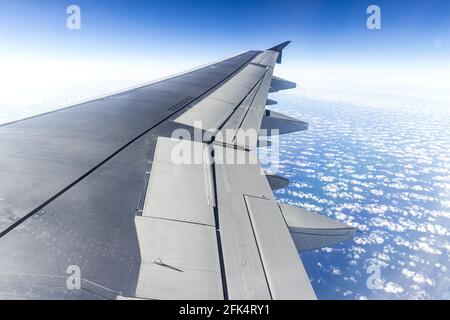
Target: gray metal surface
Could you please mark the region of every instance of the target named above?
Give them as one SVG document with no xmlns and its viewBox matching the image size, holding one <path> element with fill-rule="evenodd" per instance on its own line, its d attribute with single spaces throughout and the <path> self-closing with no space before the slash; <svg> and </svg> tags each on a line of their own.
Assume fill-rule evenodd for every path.
<svg viewBox="0 0 450 320">
<path fill-rule="evenodd" d="M 266 131 L 261 132 L 268 136 L 272 135 L 273 130 L 276 130 L 276 134 L 281 135 L 301 131 L 307 130 L 309 125 L 305 122 L 296 119 L 292 117 L 288 116 L 272 111 L 267 111 L 262 119 L 261 128 Z"/>
<path fill-rule="evenodd" d="M 266 52 L 268 53 L 257 63 L 259 64 L 268 66 L 272 67 L 275 65 L 278 55 L 278 54 L 270 52 Z"/>
<path fill-rule="evenodd" d="M 267 179 L 272 190 L 277 190 L 285 188 L 289 186 L 290 182 L 289 180 L 283 177 L 276 175 L 269 174 L 265 176 L 267 177 Z"/>
<path fill-rule="evenodd" d="M 253 142 L 249 142 L 245 141 L 246 136 L 246 132 L 242 132 L 241 127 L 242 123 L 247 115 L 251 107 L 256 95 L 257 95 L 261 86 L 262 81 L 254 87 L 240 105 L 236 108 L 234 112 L 225 122 L 216 136 L 216 141 L 231 145 L 241 145 L 245 146 L 247 144 L 254 145 L 258 137 L 257 134 L 259 130 L 253 130 L 254 132 L 253 136 L 247 137 L 254 140 Z M 236 138 L 238 134 L 245 135 L 242 137 Z"/>
<path fill-rule="evenodd" d="M 207 130 L 219 128 L 250 93 L 264 75 L 266 70 L 261 67 L 253 65 L 248 65 L 223 85 L 218 88 L 206 98 L 199 102 L 192 108 L 178 117 L 175 121 L 179 123 Z"/>
<path fill-rule="evenodd" d="M 297 248 L 300 252 L 316 249 L 353 239 L 356 229 L 343 223 L 315 213 L 307 211 L 303 209 L 283 204 L 279 204 L 281 210 L 288 226 Z"/>
<path fill-rule="evenodd" d="M 207 145 L 203 143 L 159 137 L 157 143 L 143 209 L 142 216 L 135 218 L 142 260 L 136 294 L 138 298 L 159 299 L 224 299 L 220 265 L 218 256 L 219 252 L 216 236 L 216 227 L 214 212 L 215 201 L 211 167 L 206 155 Z"/>
<path fill-rule="evenodd" d="M 218 210 L 220 225 L 220 236 L 229 297 L 233 299 L 315 299 L 315 295 L 288 230 L 280 209 L 275 200 L 265 174 L 259 164 L 255 153 L 237 149 L 215 145 L 215 157 L 218 162 L 215 166 L 218 202 Z M 235 159 L 245 159 L 245 163 L 223 163 L 222 158 Z M 235 154 L 231 158 L 228 154 Z"/>
<path fill-rule="evenodd" d="M 269 89 L 271 80 L 273 75 L 273 68 L 270 68 L 267 72 L 264 78 L 259 91 L 252 103 L 252 107 L 249 110 L 247 114 L 240 127 L 242 130 L 246 131 L 250 129 L 256 129 L 260 131 L 262 120 L 265 113 L 265 106 L 267 99 L 267 93 Z M 249 147 L 255 147 L 255 145 L 249 145 Z"/>
<path fill-rule="evenodd" d="M 135 296 L 141 260 L 138 240 L 134 219 L 145 195 L 147 175 L 159 135 L 169 136 L 174 128 L 168 120 L 175 114 L 181 112 L 196 97 L 206 93 L 249 62 L 257 52 L 250 52 L 198 70 L 127 92 L 6 125 L 0 127 L 0 296 L 12 298 L 110 298 L 116 295 Z M 84 286 L 81 290 L 66 290 L 67 268 L 71 265 L 80 266 Z"/>
<path fill-rule="evenodd" d="M 280 91 L 285 90 L 296 88 L 296 84 L 290 81 L 277 77 L 273 77 L 271 84 L 270 92 L 276 92 Z"/>
<path fill-rule="evenodd" d="M 142 260 L 136 294 L 137 298 L 158 299 L 170 299 L 174 300 L 187 299 L 200 299 L 204 300 L 223 299 L 223 291 L 216 239 L 215 227 L 201 225 L 190 223 L 143 217 L 136 217 L 136 224 L 137 228 Z"/>
<path fill-rule="evenodd" d="M 312 287 L 310 281 L 290 236 L 286 224 L 276 201 L 246 195 L 244 198 L 252 221 L 252 224 L 267 279 L 273 299 L 280 299 L 287 300 L 300 299 L 304 300 L 317 299 Z"/>
<path fill-rule="evenodd" d="M 145 172 L 148 168 L 147 157 L 151 157 L 154 148 L 153 137 L 147 134 L 76 185 L 37 213 L 0 239 L 0 296 L 6 298 L 33 299 L 63 299 L 70 298 L 79 299 L 91 298 L 95 299 L 112 298 L 110 294 L 117 295 L 134 296 L 140 264 L 140 254 L 134 219 L 141 195 L 145 187 Z M 82 278 L 86 280 L 82 285 L 82 290 L 66 290 L 67 268 L 74 264 L 80 268 Z M 89 282 L 94 285 L 85 287 Z"/>
<path fill-rule="evenodd" d="M 0 127 L 0 197 L 4 200 L 0 201 L 0 233 L 5 231 L 51 199 L 96 168 L 131 142 L 169 117 L 194 99 L 214 87 L 240 68 L 254 56 L 256 52 L 249 52 L 215 65 L 141 88 L 109 97 Z"/>
<path fill-rule="evenodd" d="M 160 137 L 158 140 L 147 190 L 142 216 L 183 221 L 215 226 L 213 207 L 214 207 L 214 201 L 212 181 L 210 165 L 204 164 L 201 157 L 199 163 L 194 163 L 194 155 L 198 156 L 206 153 L 206 145 L 196 142 L 178 140 Z M 183 151 L 190 154 L 184 155 L 188 158 L 181 158 Z M 175 157 L 179 157 L 179 162 L 175 161 Z M 187 162 L 186 160 L 192 160 L 192 163 Z"/>
<path fill-rule="evenodd" d="M 271 105 L 276 105 L 279 103 L 276 101 L 271 99 L 267 99 L 266 105 L 270 106 Z"/>
<path fill-rule="evenodd" d="M 264 115 L 268 92 L 273 73 L 273 68 L 266 68 L 261 66 L 251 65 L 252 67 L 261 69 L 265 71 L 264 77 L 260 81 L 247 96 L 245 100 L 238 107 L 233 114 L 222 127 L 217 137 L 217 141 L 227 144 L 241 146 L 247 148 L 256 148 L 258 142 L 258 138 L 262 120 Z"/>
<path fill-rule="evenodd" d="M 317 220 L 292 215 L 293 209 L 277 205 L 268 180 L 253 150 L 258 144 L 258 133 L 262 124 L 269 90 L 278 84 L 272 81 L 274 64 L 280 62 L 282 50 L 287 42 L 263 52 L 252 51 L 135 89 L 39 116 L 0 126 L 0 298 L 77 299 L 110 299 L 131 297 L 157 299 L 228 299 L 315 298 L 289 232 L 303 249 L 317 245 L 320 241 L 311 236 L 310 229 L 330 240 L 332 228 L 322 222 L 314 229 Z M 194 163 L 177 163 L 173 151 L 182 146 L 206 150 L 213 147 L 215 163 L 206 162 Z M 211 129 L 206 140 L 195 136 L 183 141 L 169 139 L 175 129 L 184 129 L 193 135 L 197 121 L 203 121 L 202 129 Z M 67 285 L 68 273 L 73 267 L 80 268 L 80 288 L 72 291 Z M 240 143 L 237 132 L 241 130 L 254 130 L 256 134 L 253 140 Z M 231 137 L 220 138 L 216 133 L 231 128 Z M 280 115 L 277 120 L 297 122 Z"/>
<path fill-rule="evenodd" d="M 208 130 L 214 129 L 217 125 L 233 112 L 234 104 L 230 102 L 214 99 L 210 97 L 207 97 L 197 104 L 194 107 L 183 114 L 175 120 L 176 122 L 201 129 Z"/>
<path fill-rule="evenodd" d="M 264 175 L 261 175 L 261 170 L 255 154 L 215 145 L 216 160 L 222 159 L 227 152 L 236 153 L 236 157 L 249 157 L 247 164 L 254 160 L 255 165 L 243 165 L 224 163 L 215 165 L 218 203 L 218 213 L 220 225 L 220 236 L 222 244 L 222 251 L 229 298 L 234 300 L 247 299 L 271 299 L 270 290 L 268 286 L 263 266 L 249 216 L 244 199 L 244 194 L 253 194 L 263 197 L 273 198 L 273 194 Z"/>
<path fill-rule="evenodd" d="M 277 52 L 267 50 L 261 53 L 252 60 L 252 64 L 253 63 L 273 68 L 275 65 L 279 55 L 279 53 Z"/>
</svg>

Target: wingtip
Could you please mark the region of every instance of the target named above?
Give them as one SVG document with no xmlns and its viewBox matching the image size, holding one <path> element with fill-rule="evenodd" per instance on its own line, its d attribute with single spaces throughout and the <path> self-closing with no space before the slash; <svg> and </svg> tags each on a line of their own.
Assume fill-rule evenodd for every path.
<svg viewBox="0 0 450 320">
<path fill-rule="evenodd" d="M 286 41 L 276 46 L 269 49 L 267 50 L 278 52 L 279 54 L 276 62 L 279 64 L 282 63 L 283 51 L 291 42 L 292 41 Z"/>
<path fill-rule="evenodd" d="M 286 41 L 269 49 L 267 50 L 279 52 L 281 53 L 283 50 L 284 49 L 292 42 L 290 41 Z"/>
</svg>

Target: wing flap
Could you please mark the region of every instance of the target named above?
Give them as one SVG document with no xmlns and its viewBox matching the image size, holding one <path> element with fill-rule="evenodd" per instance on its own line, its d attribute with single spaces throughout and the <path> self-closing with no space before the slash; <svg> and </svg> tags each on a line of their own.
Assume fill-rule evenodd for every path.
<svg viewBox="0 0 450 320">
<path fill-rule="evenodd" d="M 254 88 L 232 116 L 225 123 L 217 136 L 216 140 L 223 143 L 240 146 L 246 148 L 256 148 L 258 142 L 258 138 L 263 117 L 264 116 L 267 97 L 274 69 L 268 68 L 264 76 Z"/>
<path fill-rule="evenodd" d="M 136 224 L 141 253 L 141 264 L 136 293 L 136 298 L 183 300 L 199 299 L 204 300 L 223 299 L 223 292 L 216 238 L 216 232 L 214 227 L 190 223 L 145 217 L 136 217 Z"/>
<path fill-rule="evenodd" d="M 202 155 L 206 154 L 206 145 L 201 143 L 160 137 L 158 138 L 143 209 L 142 216 L 189 222 L 213 226 L 215 226 L 213 210 L 214 204 L 212 193 L 210 170 L 203 162 Z M 200 159 L 193 159 L 194 155 Z"/>
<path fill-rule="evenodd" d="M 198 128 L 198 129 L 213 130 L 221 121 L 225 119 L 227 115 L 231 115 L 234 109 L 234 104 L 229 102 L 215 99 L 207 97 L 192 108 L 180 116 L 175 120 L 178 123 Z"/>
<path fill-rule="evenodd" d="M 277 203 L 274 201 L 262 198 L 248 196 L 244 196 L 253 226 L 259 250 L 270 289 L 272 298 L 284 300 L 291 299 L 314 300 L 316 296 L 312 287 L 310 281 L 301 261 L 297 251 L 288 232 L 287 227 Z"/>
<path fill-rule="evenodd" d="M 252 63 L 256 64 L 273 68 L 275 65 L 278 59 L 279 53 L 274 51 L 266 50 L 258 55 L 257 57 L 252 60 Z"/>
<path fill-rule="evenodd" d="M 212 130 L 220 128 L 227 119 L 245 100 L 264 75 L 267 70 L 263 67 L 251 65 L 247 65 L 233 77 L 204 99 L 195 105 L 190 109 L 175 119 L 175 122 L 195 127 L 201 129 Z"/>
<path fill-rule="evenodd" d="M 252 102 L 251 106 L 245 116 L 238 130 L 245 136 L 249 130 L 256 130 L 256 135 L 259 135 L 260 130 L 262 121 L 265 111 L 266 103 L 271 80 L 273 75 L 273 68 L 270 68 L 267 72 L 262 82 L 257 94 Z M 254 139 L 251 139 L 251 144 L 247 143 L 246 146 L 250 148 L 255 148 L 256 146 Z M 245 140 L 241 136 L 234 140 L 238 143 L 242 140 Z"/>
<path fill-rule="evenodd" d="M 315 299 L 315 295 L 303 266 L 266 177 L 264 172 L 258 162 L 256 153 L 216 144 L 214 146 L 216 163 L 215 167 L 218 203 L 218 213 L 220 224 L 220 235 L 229 299 Z"/>
<path fill-rule="evenodd" d="M 141 256 L 141 264 L 135 297 L 153 299 L 223 299 L 223 292 L 219 259 L 219 252 L 216 236 L 216 224 L 213 210 L 215 205 L 213 193 L 210 166 L 203 158 L 207 145 L 197 142 L 159 137 L 157 143 L 142 214 L 135 219 Z"/>
</svg>

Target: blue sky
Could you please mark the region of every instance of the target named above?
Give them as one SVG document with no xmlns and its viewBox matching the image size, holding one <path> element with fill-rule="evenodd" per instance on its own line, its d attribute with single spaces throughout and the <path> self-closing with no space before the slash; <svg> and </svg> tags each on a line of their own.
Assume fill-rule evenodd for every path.
<svg viewBox="0 0 450 320">
<path fill-rule="evenodd" d="M 308 75 L 317 70 L 326 76 L 326 68 L 335 70 L 334 74 L 355 71 L 358 77 L 362 68 L 369 73 L 387 69 L 409 72 L 407 78 L 419 77 L 428 70 L 428 78 L 450 66 L 450 2 L 446 0 L 369 0 L 359 0 L 233 1 L 200 0 L 192 1 L 74 0 L 70 1 L 56 0 L 0 0 L 0 57 L 26 57 L 34 59 L 91 60 L 118 59 L 135 63 L 161 59 L 194 65 L 250 49 L 263 49 L 286 40 L 294 42 L 286 53 L 290 68 L 299 68 Z M 71 4 L 80 5 L 82 13 L 82 30 L 70 31 L 65 28 L 66 8 Z M 366 27 L 366 8 L 371 4 L 380 5 L 382 12 L 382 31 L 369 31 Z"/>
</svg>

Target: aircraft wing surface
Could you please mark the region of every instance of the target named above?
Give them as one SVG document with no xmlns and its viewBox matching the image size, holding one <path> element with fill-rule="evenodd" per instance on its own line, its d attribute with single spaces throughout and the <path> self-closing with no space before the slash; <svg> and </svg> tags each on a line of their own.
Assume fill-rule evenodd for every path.
<svg viewBox="0 0 450 320">
<path fill-rule="evenodd" d="M 298 253 L 353 238 L 354 229 L 325 217 L 276 202 L 272 191 L 289 183 L 285 178 L 264 173 L 255 150 L 270 143 L 262 137 L 276 128 L 280 134 L 307 129 L 307 123 L 265 109 L 275 102 L 267 99 L 269 93 L 296 87 L 293 83 L 273 76 L 274 67 L 280 60 L 287 42 L 265 51 L 250 51 L 121 93 L 0 126 L 0 299 L 114 299 L 127 298 L 150 299 L 316 299 L 315 295 Z"/>
</svg>

